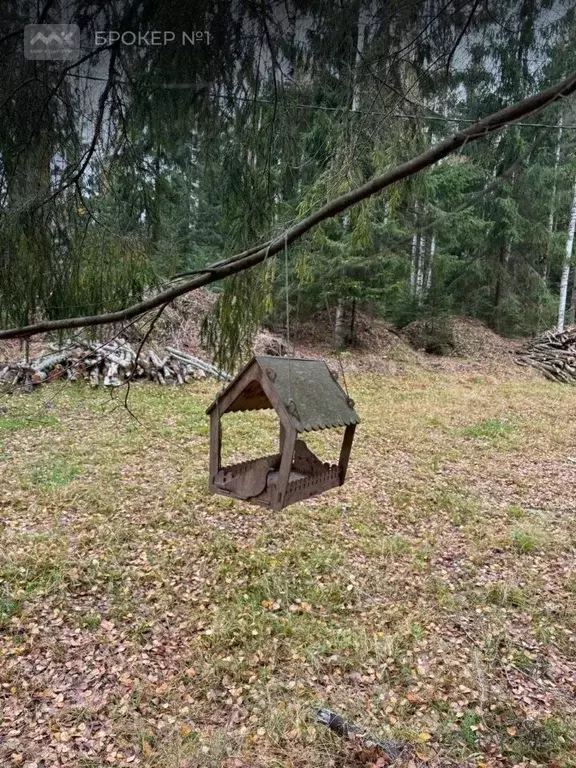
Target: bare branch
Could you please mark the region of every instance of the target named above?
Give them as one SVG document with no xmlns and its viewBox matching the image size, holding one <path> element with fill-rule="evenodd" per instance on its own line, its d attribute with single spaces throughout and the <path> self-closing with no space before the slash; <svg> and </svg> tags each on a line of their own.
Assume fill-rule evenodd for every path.
<svg viewBox="0 0 576 768">
<path fill-rule="evenodd" d="M 448 76 L 452 59 L 459 45 L 467 31 L 472 21 L 481 0 L 475 0 L 468 17 L 463 27 L 455 41 L 447 58 L 445 69 Z"/>
<path fill-rule="evenodd" d="M 576 92 L 576 72 L 560 83 L 495 113 L 442 141 L 416 157 L 373 179 L 324 205 L 314 213 L 289 228 L 279 237 L 266 246 L 237 255 L 209 266 L 204 273 L 174 285 L 145 300 L 124 309 L 104 314 L 39 322 L 28 326 L 0 331 L 0 339 L 25 338 L 41 333 L 52 331 L 122 322 L 139 316 L 194 290 L 250 268 L 281 251 L 286 243 L 290 244 L 297 240 L 319 223 L 338 214 L 395 183 L 410 177 L 451 154 L 466 144 L 491 134 Z"/>
</svg>

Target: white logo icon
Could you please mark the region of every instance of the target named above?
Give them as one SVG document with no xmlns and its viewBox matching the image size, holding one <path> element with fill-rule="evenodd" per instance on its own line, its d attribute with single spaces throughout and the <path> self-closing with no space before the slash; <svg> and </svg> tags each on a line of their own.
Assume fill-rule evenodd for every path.
<svg viewBox="0 0 576 768">
<path fill-rule="evenodd" d="M 25 58 L 33 60 L 72 60 L 78 56 L 80 49 L 80 30 L 77 24 L 31 24 L 24 27 L 24 52 Z"/>
</svg>

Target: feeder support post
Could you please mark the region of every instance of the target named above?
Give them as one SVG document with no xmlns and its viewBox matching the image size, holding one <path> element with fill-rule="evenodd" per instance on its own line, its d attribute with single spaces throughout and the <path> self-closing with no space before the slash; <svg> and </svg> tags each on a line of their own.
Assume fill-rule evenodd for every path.
<svg viewBox="0 0 576 768">
<path fill-rule="evenodd" d="M 283 507 L 291 470 L 297 435 L 296 430 L 290 425 L 285 428 L 283 445 L 282 446 L 282 453 L 277 486 L 277 497 L 273 501 L 274 508 L 279 509 Z"/>
<path fill-rule="evenodd" d="M 348 425 L 345 429 L 345 431 L 339 459 L 339 474 L 340 486 L 344 483 L 353 442 L 356 425 Z"/>
<path fill-rule="evenodd" d="M 210 413 L 210 454 L 209 458 L 210 486 L 214 484 L 217 475 L 221 467 L 221 424 L 219 408 L 217 405 Z"/>
</svg>

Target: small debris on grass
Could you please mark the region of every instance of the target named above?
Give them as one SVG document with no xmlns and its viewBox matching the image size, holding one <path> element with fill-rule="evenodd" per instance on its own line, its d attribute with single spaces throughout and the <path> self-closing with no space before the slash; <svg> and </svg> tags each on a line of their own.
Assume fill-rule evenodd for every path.
<svg viewBox="0 0 576 768">
<path fill-rule="evenodd" d="M 377 739 L 369 735 L 365 729 L 355 724 L 348 723 L 343 717 L 332 711 L 324 708 L 317 709 L 315 717 L 316 722 L 325 725 L 335 733 L 343 738 L 351 739 L 367 748 L 374 748 L 381 751 L 391 760 L 397 760 L 402 756 L 406 749 L 406 745 L 402 745 L 388 740 Z"/>
</svg>

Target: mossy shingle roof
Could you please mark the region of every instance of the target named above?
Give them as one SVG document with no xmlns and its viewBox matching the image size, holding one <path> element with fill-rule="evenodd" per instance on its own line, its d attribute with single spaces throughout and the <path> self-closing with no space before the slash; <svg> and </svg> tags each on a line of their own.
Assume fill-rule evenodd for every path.
<svg viewBox="0 0 576 768">
<path fill-rule="evenodd" d="M 279 401 L 283 404 L 293 426 L 299 432 L 317 430 L 342 426 L 357 425 L 360 421 L 352 402 L 331 373 L 325 362 L 321 360 L 301 359 L 267 356 L 256 356 L 219 395 L 207 411 L 210 412 L 224 394 L 256 364 L 267 378 L 269 385 L 273 390 Z M 245 398 L 241 392 L 228 411 L 256 410 L 274 407 L 262 391 L 259 396 L 251 385 L 249 396 L 247 386 Z"/>
</svg>

